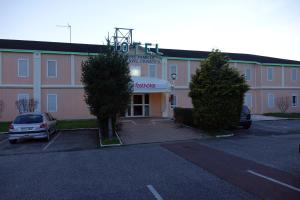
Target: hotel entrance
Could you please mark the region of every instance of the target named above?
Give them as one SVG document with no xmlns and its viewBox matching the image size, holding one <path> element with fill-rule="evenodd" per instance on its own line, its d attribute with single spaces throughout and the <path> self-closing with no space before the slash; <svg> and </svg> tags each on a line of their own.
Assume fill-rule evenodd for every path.
<svg viewBox="0 0 300 200">
<path fill-rule="evenodd" d="M 134 94 L 130 96 L 132 97 L 131 98 L 130 103 L 127 110 L 126 117 L 145 117 L 149 116 L 149 109 L 150 111 L 149 102 L 149 94 Z"/>
<path fill-rule="evenodd" d="M 168 117 L 169 111 L 169 101 L 170 86 L 169 82 L 165 80 L 147 77 L 132 77 L 133 85 L 133 92 L 130 97 L 130 101 L 126 110 L 125 113 L 122 113 L 122 116 L 129 117 Z"/>
</svg>

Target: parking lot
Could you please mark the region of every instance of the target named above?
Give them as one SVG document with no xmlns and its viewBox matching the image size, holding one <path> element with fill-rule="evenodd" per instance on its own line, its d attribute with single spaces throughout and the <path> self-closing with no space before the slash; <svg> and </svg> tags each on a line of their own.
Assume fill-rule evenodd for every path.
<svg viewBox="0 0 300 200">
<path fill-rule="evenodd" d="M 235 136 L 226 138 L 204 137 L 197 139 L 188 137 L 180 141 L 181 137 L 180 131 L 188 131 L 183 127 L 170 127 L 170 122 L 148 121 L 141 120 L 139 123 L 127 122 L 123 128 L 134 127 L 135 131 L 132 137 L 140 138 L 140 134 L 155 134 L 149 139 L 157 139 L 158 135 L 157 129 L 161 126 L 170 131 L 165 136 L 172 135 L 177 140 L 147 144 L 126 145 L 122 147 L 103 148 L 99 150 L 97 130 L 62 131 L 55 134 L 49 142 L 36 140 L 21 141 L 16 144 L 10 144 L 5 135 L 0 135 L 0 186 L 1 199 L 142 199 L 157 199 L 155 195 L 158 195 L 164 199 L 293 199 L 299 199 L 300 193 L 300 181 L 299 148 L 300 134 L 299 120 L 289 120 L 274 122 L 255 122 L 249 130 L 239 129 Z M 148 131 L 144 133 L 136 129 L 142 127 Z"/>
<path fill-rule="evenodd" d="M 18 141 L 18 143 L 14 144 L 10 144 L 8 140 L 6 135 L 1 135 L 0 148 L 0 156 L 3 155 L 24 154 L 31 153 L 53 152 L 58 151 L 72 151 L 88 149 L 93 149 L 97 148 L 99 144 L 98 141 L 98 132 L 95 130 L 79 130 L 77 131 L 60 131 L 53 135 L 52 136 L 50 141 L 48 142 L 41 140 L 35 140 L 31 139 Z"/>
</svg>

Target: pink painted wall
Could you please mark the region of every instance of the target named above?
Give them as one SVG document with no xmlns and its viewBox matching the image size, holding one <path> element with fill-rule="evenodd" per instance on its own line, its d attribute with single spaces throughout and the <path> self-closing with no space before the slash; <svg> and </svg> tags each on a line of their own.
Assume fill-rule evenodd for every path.
<svg viewBox="0 0 300 200">
<path fill-rule="evenodd" d="M 162 116 L 161 103 L 161 93 L 153 93 L 149 95 L 150 105 L 150 116 L 153 117 L 160 117 Z"/>
<path fill-rule="evenodd" d="M 175 60 L 168 60 L 167 65 L 168 63 L 167 70 L 167 78 L 168 80 L 172 79 L 169 77 L 171 76 L 170 67 L 172 65 L 177 65 L 177 79 L 175 81 L 175 85 L 178 86 L 187 86 L 188 84 L 188 77 L 187 79 L 188 74 L 187 73 L 188 63 L 187 61 Z"/>
<path fill-rule="evenodd" d="M 292 87 L 299 87 L 300 85 L 300 69 L 299 67 L 295 68 L 297 72 L 297 78 L 296 80 L 292 80 L 292 71 L 293 67 L 285 67 L 285 86 Z"/>
<path fill-rule="evenodd" d="M 246 74 L 246 70 L 249 69 L 250 69 L 250 80 L 248 80 L 246 81 L 249 86 L 251 87 L 255 87 L 255 81 L 257 78 L 257 69 L 256 71 L 257 66 L 254 64 L 246 64 L 238 63 L 236 64 L 236 68 L 240 73 L 241 74 Z"/>
<path fill-rule="evenodd" d="M 3 113 L 1 114 L 0 121 L 11 121 L 19 114 L 16 106 L 15 103 L 16 102 L 18 98 L 18 94 L 29 94 L 29 98 L 33 98 L 32 97 L 33 92 L 32 89 L 2 89 L 1 87 L 0 92 L 0 96 L 3 101 L 4 104 Z"/>
<path fill-rule="evenodd" d="M 277 98 L 283 97 L 287 97 L 286 96 L 290 98 L 290 104 L 292 100 L 291 99 L 293 94 L 297 95 L 298 97 L 298 105 L 295 107 L 290 106 L 288 111 L 286 112 L 300 112 L 299 100 L 300 96 L 300 91 L 298 90 L 266 90 L 262 91 L 262 103 L 263 111 L 264 113 L 269 112 L 280 112 L 276 104 Z M 268 104 L 268 94 L 273 94 L 275 98 L 275 102 L 274 107 L 269 107 Z"/>
<path fill-rule="evenodd" d="M 41 57 L 41 78 L 42 84 L 47 84 L 54 85 L 59 84 L 57 85 L 64 84 L 71 84 L 71 56 L 69 55 L 46 54 L 45 54 L 42 54 Z M 51 78 L 47 77 L 47 60 L 56 60 L 57 62 L 57 77 L 55 78 Z"/>
<path fill-rule="evenodd" d="M 151 64 L 143 63 L 131 63 L 130 62 L 129 67 L 132 66 L 140 66 L 141 68 L 141 76 L 144 77 L 148 77 L 149 75 L 149 65 Z M 162 65 L 161 63 L 159 64 L 155 64 L 156 66 L 156 78 L 160 78 L 161 80 L 162 76 Z"/>
<path fill-rule="evenodd" d="M 191 98 L 188 96 L 189 90 L 187 89 L 175 89 L 175 91 L 174 92 L 177 97 L 177 105 L 175 106 L 180 107 L 184 107 L 191 108 L 193 107 L 192 104 Z"/>
<path fill-rule="evenodd" d="M 2 55 L 2 83 L 5 84 L 32 84 L 33 82 L 33 54 L 31 53 L 9 53 L 3 52 Z M 18 77 L 18 59 L 28 59 L 29 63 L 29 72 L 28 77 Z"/>
<path fill-rule="evenodd" d="M 77 56 L 76 54 L 75 59 L 75 83 L 76 85 L 80 85 L 82 84 L 81 79 L 81 72 L 82 74 L 81 66 L 82 62 L 88 59 L 88 57 L 86 56 Z"/>
<path fill-rule="evenodd" d="M 190 64 L 190 68 L 191 76 L 196 73 L 196 69 L 200 68 L 201 64 L 200 61 L 191 61 Z"/>
<path fill-rule="evenodd" d="M 83 89 L 42 89 L 42 111 L 46 112 L 47 110 L 47 94 L 57 94 L 57 112 L 53 112 L 52 114 L 58 119 L 80 119 L 89 118 L 93 118 L 95 117 L 91 115 L 90 116 L 88 107 L 86 104 L 84 100 L 84 93 Z"/>
<path fill-rule="evenodd" d="M 276 87 L 281 86 L 281 79 L 282 81 L 281 72 L 281 67 L 273 66 L 269 66 L 273 68 L 273 80 L 271 81 L 267 80 L 267 73 L 268 67 L 264 66 L 261 67 L 261 71 L 262 79 L 261 86 L 274 86 L 272 87 L 278 86 Z"/>
</svg>

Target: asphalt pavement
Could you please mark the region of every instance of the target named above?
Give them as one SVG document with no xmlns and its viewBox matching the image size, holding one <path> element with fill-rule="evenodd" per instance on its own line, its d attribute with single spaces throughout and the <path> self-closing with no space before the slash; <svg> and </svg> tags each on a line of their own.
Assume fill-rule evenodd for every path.
<svg viewBox="0 0 300 200">
<path fill-rule="evenodd" d="M 98 148 L 96 132 L 73 132 L 56 134 L 49 143 L 40 141 L 26 141 L 11 145 L 2 137 L 0 141 L 0 189 L 1 199 L 115 199 L 255 199 L 264 198 L 260 193 L 245 188 L 245 184 L 260 188 L 263 193 L 270 193 L 268 186 L 272 182 L 271 188 L 278 188 L 270 191 L 275 193 L 285 187 L 281 184 L 275 184 L 274 180 L 293 187 L 297 191 L 300 172 L 300 155 L 299 150 L 300 134 L 297 130 L 299 126 L 297 120 L 278 122 L 284 124 L 288 121 L 290 129 L 286 133 L 284 127 L 277 127 L 277 133 L 267 128 L 274 126 L 270 122 L 258 124 L 254 123 L 250 130 L 239 129 L 235 136 L 226 138 L 206 138 L 183 141 L 183 143 L 189 142 L 201 146 L 202 150 L 193 151 L 185 155 L 180 154 L 164 147 L 164 145 L 180 145 L 182 142 L 170 142 L 134 145 L 109 148 Z M 234 174 L 241 169 L 246 175 L 236 176 L 240 182 L 234 182 L 223 175 Z M 194 162 L 189 156 L 201 157 L 199 163 Z M 289 194 L 290 188 L 286 194 L 297 198 L 298 193 Z M 271 195 L 269 199 L 276 199 L 277 195 Z M 204 152 L 218 152 L 212 154 Z M 222 164 L 223 159 L 228 161 Z M 254 183 L 248 180 L 255 179 Z M 247 166 L 260 166 L 250 168 Z M 202 166 L 204 162 L 208 166 Z M 244 164 L 247 168 L 241 168 Z"/>
</svg>

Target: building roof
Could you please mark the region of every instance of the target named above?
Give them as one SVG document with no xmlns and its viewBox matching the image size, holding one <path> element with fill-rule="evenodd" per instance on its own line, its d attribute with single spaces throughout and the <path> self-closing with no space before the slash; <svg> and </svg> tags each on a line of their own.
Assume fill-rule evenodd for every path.
<svg viewBox="0 0 300 200">
<path fill-rule="evenodd" d="M 106 46 L 104 45 L 84 44 L 72 43 L 49 42 L 39 41 L 17 40 L 0 39 L 0 49 L 10 49 L 31 50 L 54 51 L 69 52 L 92 53 L 99 53 Z M 262 63 L 283 64 L 300 65 L 300 61 L 284 59 L 277 58 L 250 54 L 234 53 L 222 53 L 226 54 L 231 60 L 242 61 L 257 62 Z M 188 58 L 195 58 L 202 59 L 207 58 L 210 52 L 206 51 L 183 50 L 175 49 L 160 49 L 159 51 L 165 56 L 169 57 Z"/>
</svg>

